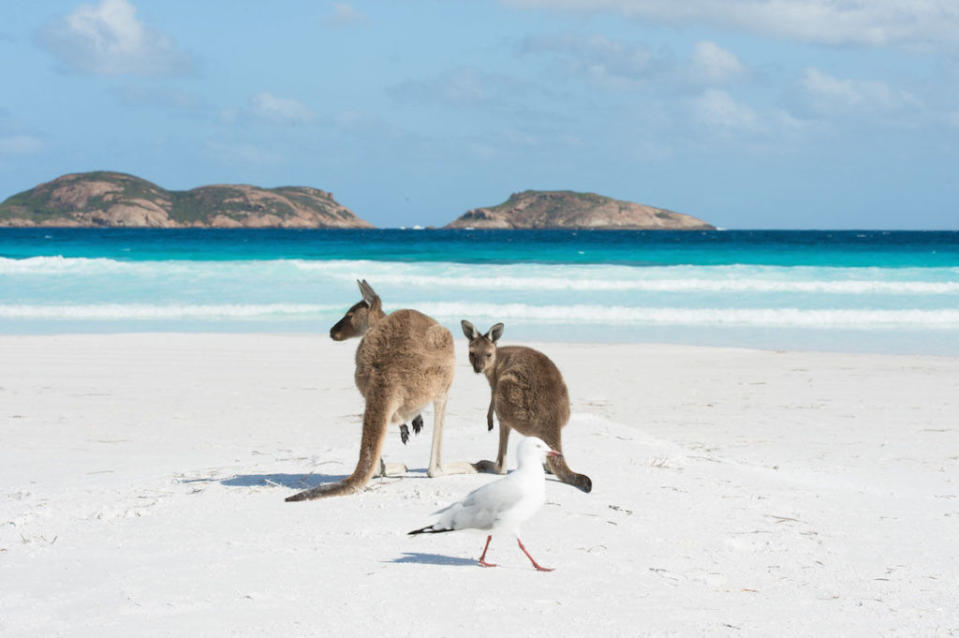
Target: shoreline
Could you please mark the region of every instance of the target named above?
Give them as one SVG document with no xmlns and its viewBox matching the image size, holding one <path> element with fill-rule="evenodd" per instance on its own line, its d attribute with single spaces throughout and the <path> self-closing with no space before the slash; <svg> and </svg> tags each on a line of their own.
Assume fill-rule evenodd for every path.
<svg viewBox="0 0 959 638">
<path fill-rule="evenodd" d="M 702 343 L 689 340 L 654 340 L 632 341 L 626 340 L 610 341 L 555 338 L 531 340 L 504 338 L 504 343 L 547 348 L 552 345 L 567 346 L 607 346 L 617 348 L 642 347 L 663 348 L 723 349 L 783 353 L 806 353 L 810 354 L 909 357 L 935 357 L 949 359 L 959 358 L 959 346 L 954 346 L 955 352 L 930 352 L 935 344 L 925 344 L 918 346 L 896 343 L 890 348 L 888 342 L 884 342 L 885 349 L 870 343 L 858 343 L 856 348 L 836 348 L 794 345 L 772 345 L 744 344 L 733 341 L 726 343 Z M 277 337 L 328 340 L 328 330 L 252 330 L 247 326 L 238 326 L 234 329 L 205 330 L 180 328 L 140 330 L 119 330 L 106 326 L 96 329 L 78 330 L 74 329 L 58 330 L 0 332 L 0 338 L 87 337 L 125 337 L 167 335 L 181 335 L 213 337 L 221 336 L 244 337 Z M 511 324 L 509 333 L 524 336 L 532 328 Z M 457 341 L 461 337 L 457 325 L 442 323 L 451 332 Z M 834 329 L 823 329 L 821 333 L 832 341 L 836 340 Z M 867 336 L 877 340 L 884 334 L 878 331 Z"/>
<path fill-rule="evenodd" d="M 363 404 L 352 378 L 355 341 L 335 343 L 323 335 L 131 333 L 118 335 L 0 336 L 0 432 L 0 575 L 17 587 L 0 589 L 0 629 L 6 635 L 289 635 L 324 632 L 421 635 L 424 627 L 462 636 L 485 636 L 525 626 L 532 636 L 611 635 L 933 635 L 959 631 L 954 595 L 959 562 L 951 543 L 959 509 L 959 427 L 959 357 L 791 352 L 659 344 L 530 343 L 556 361 L 569 387 L 573 416 L 563 435 L 569 466 L 592 477 L 595 491 L 588 495 L 549 479 L 545 505 L 524 529 L 523 542 L 553 574 L 535 573 L 509 538 L 492 540 L 493 571 L 474 566 L 484 538 L 466 533 L 411 539 L 405 533 L 430 521 L 430 513 L 494 478 L 488 474 L 426 478 L 433 409 L 424 411 L 425 431 L 403 446 L 396 425 L 388 431 L 383 458 L 408 465 L 406 476 L 373 480 L 359 495 L 302 503 L 282 502 L 301 487 L 349 474 L 355 464 Z M 456 337 L 457 371 L 447 408 L 444 460 L 477 460 L 495 455 L 496 433 L 486 431 L 489 385 L 467 365 L 464 338 Z M 461 615 L 465 595 L 473 613 Z"/>
</svg>

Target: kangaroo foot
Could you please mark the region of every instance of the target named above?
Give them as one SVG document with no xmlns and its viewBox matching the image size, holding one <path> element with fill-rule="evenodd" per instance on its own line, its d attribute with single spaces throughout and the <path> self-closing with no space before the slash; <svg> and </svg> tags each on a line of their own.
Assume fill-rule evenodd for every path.
<svg viewBox="0 0 959 638">
<path fill-rule="evenodd" d="M 404 424 L 400 424 L 400 434 L 402 443 L 405 445 L 407 444 L 410 437 L 408 425 Z M 414 431 L 415 429 L 415 423 L 414 425 Z"/>
<path fill-rule="evenodd" d="M 505 473 L 505 469 L 494 462 L 489 460 L 481 460 L 472 464 L 477 472 L 486 473 L 502 474 Z"/>
<path fill-rule="evenodd" d="M 424 423 L 421 415 L 417 415 L 411 422 L 414 434 L 419 434 L 423 427 Z"/>
<path fill-rule="evenodd" d="M 428 477 L 432 478 L 455 474 L 468 474 L 477 472 L 474 463 L 464 462 L 450 462 L 440 465 L 430 465 L 427 471 Z"/>
<path fill-rule="evenodd" d="M 401 463 L 386 463 L 381 459 L 377 468 L 372 477 L 375 478 L 381 478 L 387 476 L 397 476 L 406 473 L 407 469 L 406 465 Z"/>
</svg>

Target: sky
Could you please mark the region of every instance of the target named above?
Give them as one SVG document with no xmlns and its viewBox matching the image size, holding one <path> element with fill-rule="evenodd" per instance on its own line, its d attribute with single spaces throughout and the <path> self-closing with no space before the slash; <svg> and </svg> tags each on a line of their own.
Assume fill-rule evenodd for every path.
<svg viewBox="0 0 959 638">
<path fill-rule="evenodd" d="M 0 200 L 66 173 L 105 169 L 132 173 L 171 190 L 216 183 L 246 183 L 261 186 L 305 185 L 331 191 L 338 201 L 377 226 L 443 225 L 472 208 L 499 204 L 512 193 L 534 188 L 586 191 L 694 215 L 723 228 L 826 229 L 959 229 L 959 2 L 952 0 L 549 0 L 363 2 L 204 0 L 48 0 L 2 3 L 0 20 Z"/>
</svg>

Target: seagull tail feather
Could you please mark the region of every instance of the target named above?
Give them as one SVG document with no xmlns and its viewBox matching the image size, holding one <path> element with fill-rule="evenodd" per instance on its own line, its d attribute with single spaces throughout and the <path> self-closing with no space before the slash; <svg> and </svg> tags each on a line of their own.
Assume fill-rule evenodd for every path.
<svg viewBox="0 0 959 638">
<path fill-rule="evenodd" d="M 414 535 L 424 533 L 441 533 L 454 531 L 453 529 L 443 528 L 436 528 L 432 525 L 431 525 L 415 530 L 408 532 L 408 535 Z"/>
</svg>

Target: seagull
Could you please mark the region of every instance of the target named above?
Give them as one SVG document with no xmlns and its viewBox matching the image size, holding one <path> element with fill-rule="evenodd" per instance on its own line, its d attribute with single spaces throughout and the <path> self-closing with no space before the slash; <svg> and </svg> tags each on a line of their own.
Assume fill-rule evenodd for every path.
<svg viewBox="0 0 959 638">
<path fill-rule="evenodd" d="M 441 516 L 433 524 L 407 533 L 413 535 L 424 533 L 439 533 L 467 529 L 489 531 L 479 565 L 486 567 L 497 566 L 484 560 L 494 533 L 507 533 L 516 537 L 519 546 L 538 571 L 554 571 L 538 564 L 526 549 L 519 537 L 519 527 L 537 511 L 544 502 L 545 484 L 544 461 L 547 456 L 563 456 L 537 437 L 528 437 L 520 443 L 517 454 L 518 460 L 517 470 L 500 479 L 474 490 L 463 499 L 433 513 Z"/>
</svg>

